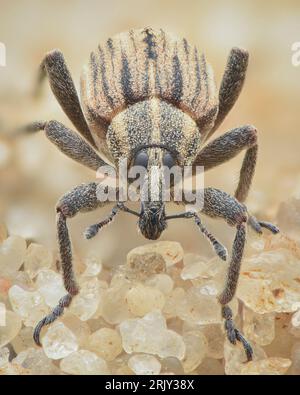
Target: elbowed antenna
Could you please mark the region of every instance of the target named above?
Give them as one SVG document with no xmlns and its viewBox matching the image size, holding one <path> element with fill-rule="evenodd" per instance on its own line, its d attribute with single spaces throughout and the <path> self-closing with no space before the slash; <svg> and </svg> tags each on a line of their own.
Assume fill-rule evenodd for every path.
<svg viewBox="0 0 300 395">
<path fill-rule="evenodd" d="M 186 212 L 169 216 L 166 216 L 166 220 L 184 218 L 194 218 L 196 224 L 199 228 L 201 232 L 209 241 L 213 247 L 218 256 L 223 260 L 226 261 L 228 256 L 227 249 L 211 234 L 203 224 L 200 218 L 195 212 L 189 211 L 190 212 Z"/>
</svg>

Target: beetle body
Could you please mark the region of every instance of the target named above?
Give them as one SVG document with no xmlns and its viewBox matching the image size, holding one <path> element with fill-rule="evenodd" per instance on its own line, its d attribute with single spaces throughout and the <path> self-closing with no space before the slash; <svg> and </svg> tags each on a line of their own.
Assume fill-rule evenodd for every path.
<svg viewBox="0 0 300 395">
<path fill-rule="evenodd" d="M 204 188 L 202 213 L 212 218 L 221 218 L 236 229 L 225 286 L 218 298 L 221 305 L 227 337 L 231 343 L 242 342 L 248 360 L 252 359 L 253 349 L 233 323 L 233 314 L 228 304 L 235 295 L 246 238 L 246 225 L 248 224 L 259 234 L 264 227 L 274 233 L 279 231 L 277 227 L 265 221 L 259 221 L 248 213 L 245 203 L 254 173 L 258 149 L 256 128 L 251 125 L 245 125 L 231 130 L 205 145 L 206 141 L 217 129 L 233 106 L 240 94 L 245 78 L 248 61 L 248 52 L 237 47 L 231 50 L 220 87 L 216 89 L 212 70 L 203 55 L 199 55 L 197 49 L 184 39 L 177 39 L 161 30 L 147 28 L 120 34 L 108 40 L 91 53 L 89 62 L 83 71 L 81 81 L 81 104 L 62 52 L 54 50 L 47 54 L 41 65 L 42 75 L 48 75 L 51 88 L 62 108 L 76 128 L 77 134 L 57 121 L 35 122 L 26 129 L 31 131 L 44 130 L 47 138 L 69 157 L 95 171 L 102 166 L 112 167 L 102 158 L 107 158 L 118 170 L 121 159 L 127 159 L 127 166 L 141 165 L 146 169 L 140 189 L 140 212 L 132 211 L 119 200 L 105 219 L 90 226 L 85 233 L 86 238 L 91 239 L 121 211 L 137 216 L 139 230 L 148 239 L 157 239 L 167 227 L 167 221 L 177 218 L 193 219 L 201 233 L 205 236 L 221 259 L 227 260 L 227 250 L 206 228 L 198 214 L 192 210 L 168 216 L 165 209 L 164 188 L 166 182 L 164 168 L 178 164 L 181 170 L 184 165 L 203 166 L 205 171 L 220 165 L 244 150 L 246 151 L 240 173 L 239 182 L 233 197 L 217 188 Z M 53 312 L 40 321 L 35 329 L 34 336 L 36 343 L 40 345 L 40 332 L 43 326 L 51 323 L 63 313 L 79 290 L 73 269 L 72 249 L 66 221 L 78 213 L 91 211 L 106 204 L 107 200 L 98 199 L 98 191 L 107 188 L 100 182 L 91 182 L 77 186 L 63 196 L 57 203 L 57 231 L 64 284 L 67 292 Z M 190 200 L 183 198 L 178 204 L 188 204 Z M 152 196 L 152 187 L 157 193 Z"/>
<path fill-rule="evenodd" d="M 116 164 L 121 157 L 126 157 L 141 144 L 159 143 L 168 145 L 177 151 L 186 162 L 192 163 L 200 149 L 201 142 L 213 125 L 218 109 L 218 100 L 212 70 L 203 55 L 199 56 L 197 49 L 189 44 L 185 39 L 179 40 L 161 30 L 157 31 L 147 28 L 123 33 L 109 39 L 95 51 L 91 53 L 90 60 L 82 75 L 81 84 L 81 92 L 84 112 L 94 139 L 100 151 Z"/>
</svg>

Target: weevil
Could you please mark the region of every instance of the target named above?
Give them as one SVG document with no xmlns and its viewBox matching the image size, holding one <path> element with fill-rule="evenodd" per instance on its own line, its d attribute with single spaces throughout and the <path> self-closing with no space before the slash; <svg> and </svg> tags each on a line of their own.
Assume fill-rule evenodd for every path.
<svg viewBox="0 0 300 395">
<path fill-rule="evenodd" d="M 165 173 L 156 169 L 175 164 L 182 167 L 186 165 L 201 166 L 207 171 L 229 160 L 245 149 L 239 180 L 234 197 L 216 188 L 205 188 L 201 213 L 213 218 L 220 218 L 236 228 L 224 291 L 218 296 L 228 338 L 231 343 L 242 342 L 248 360 L 252 359 L 253 349 L 234 324 L 229 303 L 235 295 L 246 238 L 246 226 L 250 226 L 260 234 L 263 227 L 276 234 L 279 230 L 276 226 L 250 215 L 244 203 L 248 194 L 255 168 L 258 148 L 256 127 L 249 125 L 234 128 L 212 141 L 206 143 L 220 125 L 235 103 L 243 87 L 248 63 L 248 51 L 234 47 L 230 52 L 219 90 L 214 81 L 213 72 L 204 55 L 185 39 L 178 39 L 163 31 L 146 28 L 122 33 L 111 38 L 91 53 L 88 65 L 84 68 L 81 79 L 81 102 L 62 53 L 58 50 L 50 51 L 41 63 L 40 80 L 48 76 L 52 91 L 63 110 L 79 133 L 74 132 L 57 121 L 35 122 L 27 126 L 28 131 L 44 131 L 47 138 L 69 157 L 95 171 L 109 161 L 117 168 L 121 159 L 128 158 L 128 167 L 138 164 L 144 166 L 147 172 L 145 178 L 155 176 L 156 184 L 161 191 Z M 97 191 L 103 187 L 98 181 L 77 186 L 62 197 L 56 205 L 58 242 L 64 283 L 67 293 L 59 302 L 57 307 L 36 326 L 33 339 L 39 346 L 41 329 L 61 316 L 79 290 L 73 270 L 71 244 L 66 221 L 79 213 L 91 211 L 106 204 L 97 199 Z M 86 238 L 92 238 L 105 225 L 110 224 L 119 211 L 124 211 L 137 216 L 139 230 L 148 239 L 158 239 L 167 226 L 168 219 L 181 218 L 191 218 L 210 242 L 221 259 L 227 260 L 227 251 L 217 239 L 209 232 L 196 212 L 190 211 L 168 216 L 165 210 L 165 201 L 161 198 L 154 200 L 141 200 L 139 213 L 125 206 L 124 202 L 117 202 L 110 214 L 102 221 L 91 226 L 86 232 Z M 179 203 L 186 205 L 185 199 Z"/>
</svg>

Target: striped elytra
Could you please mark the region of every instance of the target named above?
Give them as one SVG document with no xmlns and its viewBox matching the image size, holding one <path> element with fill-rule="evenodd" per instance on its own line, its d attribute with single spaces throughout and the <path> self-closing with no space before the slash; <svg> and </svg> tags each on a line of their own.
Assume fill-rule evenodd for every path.
<svg viewBox="0 0 300 395">
<path fill-rule="evenodd" d="M 218 111 L 218 98 L 212 71 L 204 56 L 199 54 L 196 48 L 188 43 L 186 39 L 178 39 L 163 31 L 146 28 L 122 33 L 110 38 L 91 53 L 89 61 L 82 74 L 81 85 L 81 92 L 84 111 L 95 141 L 100 151 L 115 162 L 120 158 L 126 156 L 140 144 L 159 143 L 170 145 L 180 153 L 187 163 L 191 163 L 199 151 L 201 143 L 213 125 Z"/>
</svg>

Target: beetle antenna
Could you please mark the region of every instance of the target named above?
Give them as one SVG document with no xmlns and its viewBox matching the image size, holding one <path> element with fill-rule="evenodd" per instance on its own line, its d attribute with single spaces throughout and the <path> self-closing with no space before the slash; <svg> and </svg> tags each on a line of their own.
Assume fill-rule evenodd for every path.
<svg viewBox="0 0 300 395">
<path fill-rule="evenodd" d="M 172 215 L 166 217 L 166 220 L 182 218 L 194 218 L 196 224 L 199 228 L 200 230 L 209 241 L 213 247 L 217 254 L 222 260 L 226 261 L 228 256 L 227 249 L 210 233 L 201 221 L 200 217 L 194 212 L 193 211 L 189 211 L 183 213 Z"/>
<path fill-rule="evenodd" d="M 122 203 L 119 202 L 116 206 L 114 206 L 109 216 L 108 216 L 104 219 L 98 223 L 92 225 L 87 228 L 84 233 L 84 236 L 86 239 L 90 239 L 96 236 L 99 231 L 100 230 L 107 225 L 111 223 L 116 215 L 119 211 L 120 210 L 134 215 L 139 217 L 141 215 L 140 214 L 128 208 Z"/>
<path fill-rule="evenodd" d="M 222 260 L 226 261 L 228 256 L 227 249 L 210 233 L 202 223 L 198 215 L 194 213 L 194 217 L 196 225 L 200 228 L 200 230 L 206 237 L 210 242 L 217 254 Z"/>
<path fill-rule="evenodd" d="M 84 237 L 87 239 L 90 239 L 96 236 L 99 230 L 103 228 L 105 226 L 111 223 L 113 220 L 118 211 L 118 206 L 115 206 L 112 210 L 110 215 L 104 219 L 100 222 L 92 225 L 87 228 L 84 233 Z"/>
</svg>

